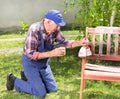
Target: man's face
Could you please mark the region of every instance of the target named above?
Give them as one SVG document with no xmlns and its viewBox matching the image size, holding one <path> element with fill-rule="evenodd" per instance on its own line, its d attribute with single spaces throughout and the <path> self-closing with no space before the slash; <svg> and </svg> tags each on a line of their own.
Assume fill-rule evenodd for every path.
<svg viewBox="0 0 120 99">
<path fill-rule="evenodd" d="M 60 25 L 59 27 L 54 21 L 50 21 L 49 24 L 49 33 L 52 33 L 60 29 Z"/>
</svg>

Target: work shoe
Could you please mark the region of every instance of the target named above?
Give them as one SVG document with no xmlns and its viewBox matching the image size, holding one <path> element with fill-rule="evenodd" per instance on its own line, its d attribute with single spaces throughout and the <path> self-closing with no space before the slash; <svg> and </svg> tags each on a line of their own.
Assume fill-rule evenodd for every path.
<svg viewBox="0 0 120 99">
<path fill-rule="evenodd" d="M 27 79 L 24 73 L 24 71 L 21 71 L 21 78 L 22 80 L 27 81 Z"/>
<path fill-rule="evenodd" d="M 15 89 L 14 88 L 14 84 L 16 77 L 11 73 L 10 72 L 7 76 L 7 82 L 6 87 L 8 91 Z"/>
</svg>

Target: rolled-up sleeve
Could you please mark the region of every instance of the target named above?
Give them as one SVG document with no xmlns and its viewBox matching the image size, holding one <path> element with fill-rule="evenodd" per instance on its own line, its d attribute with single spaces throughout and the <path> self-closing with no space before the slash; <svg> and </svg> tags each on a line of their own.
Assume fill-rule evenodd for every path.
<svg viewBox="0 0 120 99">
<path fill-rule="evenodd" d="M 25 42 L 24 52 L 27 57 L 31 59 L 36 60 L 36 59 L 38 55 L 38 53 L 36 53 L 40 42 L 39 39 L 38 35 L 39 37 L 38 32 L 38 30 L 33 26 L 31 26 L 28 31 L 28 32 Z"/>
<path fill-rule="evenodd" d="M 57 42 L 65 41 L 63 43 L 66 48 L 72 48 L 72 42 L 73 44 L 74 40 L 67 40 L 63 35 L 61 31 L 59 31 L 57 37 L 56 38 Z"/>
</svg>

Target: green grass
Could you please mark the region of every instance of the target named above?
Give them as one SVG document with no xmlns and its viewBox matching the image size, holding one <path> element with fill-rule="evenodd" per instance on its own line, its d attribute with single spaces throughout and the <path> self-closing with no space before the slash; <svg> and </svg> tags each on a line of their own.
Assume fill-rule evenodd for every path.
<svg viewBox="0 0 120 99">
<path fill-rule="evenodd" d="M 66 56 L 60 58 L 60 63 L 57 63 L 57 59 L 55 58 L 51 58 L 51 63 L 50 61 L 51 67 L 51 68 L 55 77 L 58 87 L 58 91 L 56 92 L 47 94 L 45 98 L 41 98 L 44 99 L 79 99 L 80 80 L 81 63 L 81 59 L 79 59 L 77 55 L 79 50 L 79 48 L 74 48 L 76 49 L 67 49 L 67 53 Z M 21 64 L 21 57 L 22 53 L 16 53 L 12 54 L 0 54 L 0 76 L 1 74 L 0 81 L 0 99 L 41 99 L 31 95 L 23 93 L 19 93 L 14 90 L 12 91 L 7 91 L 6 88 L 6 77 L 7 73 L 11 72 L 15 73 L 13 74 L 19 78 L 20 78 Z M 83 94 L 84 98 L 82 99 L 120 99 L 119 90 L 120 92 L 120 83 L 116 82 L 98 81 L 92 81 L 88 80 L 87 83 L 86 89 L 85 89 Z M 23 41 L 20 41 L 18 42 L 15 41 L 10 43 L 15 44 L 17 45 L 13 46 L 11 44 L 11 48 L 16 46 L 19 47 L 17 48 L 22 47 Z M 9 44 L 6 44 L 6 48 L 9 48 Z M 107 64 L 115 64 L 111 62 Z M 75 32 L 73 31 L 69 32 L 71 33 Z M 1 47 L 1 42 L 0 45 Z M 66 32 L 67 34 L 67 31 Z"/>
<path fill-rule="evenodd" d="M 24 41 L 22 40 L 20 41 L 14 41 L 4 42 L 0 42 L 0 48 L 22 48 L 24 44 Z"/>
<path fill-rule="evenodd" d="M 8 33 L 10 32 L 6 32 L 4 33 L 0 33 L 0 39 L 13 38 L 23 38 L 27 35 L 23 33 L 21 34 L 18 32 L 14 33 L 16 32 L 12 32 Z M 66 37 L 70 35 L 73 36 L 71 35 L 76 35 L 80 34 L 79 31 L 75 30 L 77 31 L 63 31 L 63 33 Z"/>
<path fill-rule="evenodd" d="M 3 33 L 0 33 L 0 39 L 6 39 L 9 38 L 7 39 L 16 38 L 23 38 L 27 35 L 25 34 L 21 34 L 18 32 L 7 32 Z"/>
<path fill-rule="evenodd" d="M 65 35 L 78 35 L 79 33 L 79 31 L 78 30 L 75 30 L 71 31 L 63 31 L 61 32 Z"/>
</svg>

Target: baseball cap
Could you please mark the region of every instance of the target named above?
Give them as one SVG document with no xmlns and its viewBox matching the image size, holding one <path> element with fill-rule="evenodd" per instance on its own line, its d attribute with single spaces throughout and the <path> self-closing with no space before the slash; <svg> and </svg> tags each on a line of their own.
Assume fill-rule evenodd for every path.
<svg viewBox="0 0 120 99">
<path fill-rule="evenodd" d="M 59 26 L 65 26 L 66 24 L 66 22 L 64 20 L 62 15 L 60 11 L 56 10 L 49 10 L 45 16 L 45 18 L 49 19 L 53 21 Z"/>
</svg>

